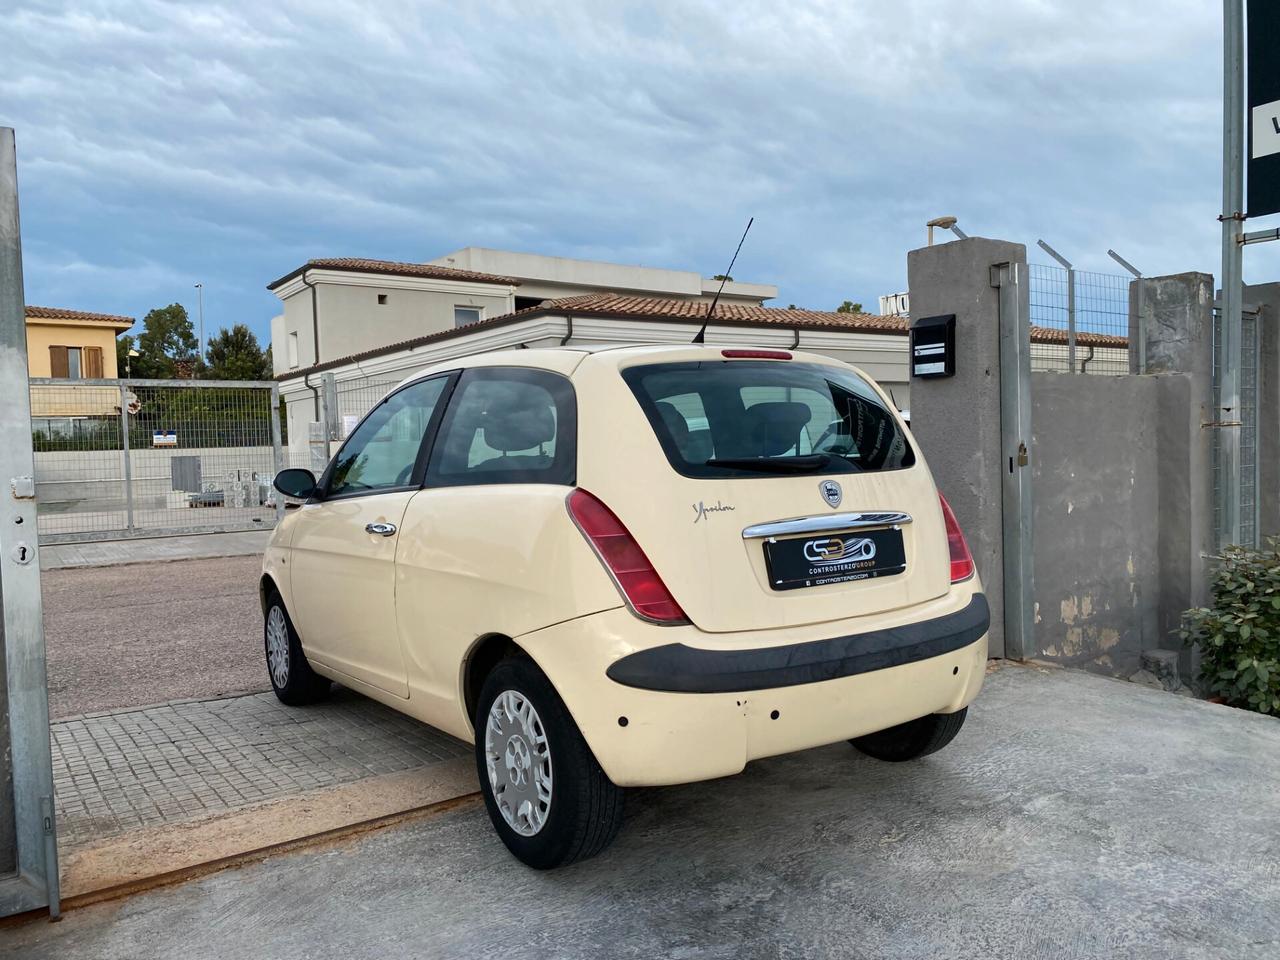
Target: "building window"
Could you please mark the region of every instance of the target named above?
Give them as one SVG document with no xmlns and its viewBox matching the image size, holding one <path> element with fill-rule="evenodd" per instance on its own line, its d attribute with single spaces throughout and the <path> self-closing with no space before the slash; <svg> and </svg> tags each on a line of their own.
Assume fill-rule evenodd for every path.
<svg viewBox="0 0 1280 960">
<path fill-rule="evenodd" d="M 288 333 L 287 344 L 287 354 L 288 366 L 291 368 L 297 368 L 299 364 L 298 334 L 296 331 Z"/>
<path fill-rule="evenodd" d="M 455 306 L 454 311 L 455 326 L 459 327 L 477 322 L 481 320 L 483 316 L 483 309 L 479 307 Z"/>
<path fill-rule="evenodd" d="M 386 305 L 388 301 L 388 297 L 387 294 L 377 294 L 377 303 L 380 305 Z"/>
<path fill-rule="evenodd" d="M 86 347 L 50 346 L 50 374 L 53 378 L 76 379 L 99 379 L 104 376 L 102 347 Z"/>
</svg>

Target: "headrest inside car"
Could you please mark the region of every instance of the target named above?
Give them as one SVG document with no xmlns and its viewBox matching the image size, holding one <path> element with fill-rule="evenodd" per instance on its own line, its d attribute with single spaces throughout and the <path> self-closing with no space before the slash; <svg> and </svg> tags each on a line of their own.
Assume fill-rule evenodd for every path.
<svg viewBox="0 0 1280 960">
<path fill-rule="evenodd" d="M 690 431 L 686 420 L 675 405 L 667 401 L 658 401 L 655 406 L 678 450 L 683 454 L 686 449 Z"/>
<path fill-rule="evenodd" d="M 797 446 L 801 430 L 812 417 L 812 409 L 803 402 L 761 402 L 750 406 L 746 412 L 746 435 L 757 456 L 775 456 L 780 455 Z"/>
<path fill-rule="evenodd" d="M 555 438 L 556 426 L 551 407 L 538 405 L 522 409 L 486 412 L 482 421 L 485 443 L 493 449 L 504 452 L 529 450 Z"/>
</svg>

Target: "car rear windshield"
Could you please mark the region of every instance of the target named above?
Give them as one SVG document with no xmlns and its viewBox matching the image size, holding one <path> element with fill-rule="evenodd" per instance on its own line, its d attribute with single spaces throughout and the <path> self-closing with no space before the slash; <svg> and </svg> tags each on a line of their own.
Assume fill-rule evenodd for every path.
<svg viewBox="0 0 1280 960">
<path fill-rule="evenodd" d="M 848 473 L 901 469 L 912 466 L 916 460 L 902 428 L 873 388 L 853 371 L 825 365 L 790 362 L 728 360 L 654 364 L 627 368 L 621 372 L 644 410 L 672 466 L 684 476 L 703 478 L 811 473 Z"/>
</svg>

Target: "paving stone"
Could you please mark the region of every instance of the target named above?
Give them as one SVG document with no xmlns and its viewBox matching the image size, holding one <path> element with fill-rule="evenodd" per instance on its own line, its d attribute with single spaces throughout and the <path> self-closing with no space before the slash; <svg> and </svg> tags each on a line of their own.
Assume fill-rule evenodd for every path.
<svg viewBox="0 0 1280 960">
<path fill-rule="evenodd" d="M 304 708 L 287 708 L 269 693 L 217 700 L 192 700 L 90 715 L 54 723 L 51 729 L 60 842 L 68 847 L 112 836 L 143 826 L 171 823 L 222 812 L 324 786 L 349 783 L 376 775 L 422 767 L 471 753 L 468 745 L 360 696 L 337 688 L 328 702 Z"/>
</svg>

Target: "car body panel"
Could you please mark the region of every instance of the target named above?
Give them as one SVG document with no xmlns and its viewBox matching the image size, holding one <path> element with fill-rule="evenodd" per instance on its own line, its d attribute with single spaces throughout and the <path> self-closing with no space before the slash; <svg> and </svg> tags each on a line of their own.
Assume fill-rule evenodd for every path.
<svg viewBox="0 0 1280 960">
<path fill-rule="evenodd" d="M 622 606 L 622 599 L 592 550 L 571 521 L 565 503 L 568 488 L 549 484 L 463 486 L 421 490 L 409 503 L 400 528 L 396 568 L 398 634 L 408 668 L 411 698 L 422 698 L 434 724 L 453 732 L 470 730 L 464 699 L 459 697 L 461 666 L 478 639 L 495 634 L 512 637 L 572 618 Z"/>
<path fill-rule="evenodd" d="M 602 679 L 611 664 L 641 649 L 673 642 L 713 649 L 738 650 L 767 645 L 782 645 L 886 628 L 963 610 L 981 587 L 975 578 L 916 609 L 877 614 L 797 629 L 708 634 L 691 627 L 665 628 L 639 623 L 624 610 L 615 610 L 559 624 L 517 639 L 558 689 L 599 763 L 615 784 L 628 786 L 672 784 L 735 774 L 750 760 L 845 740 L 934 713 L 950 713 L 965 707 L 977 696 L 985 675 L 988 637 L 941 656 L 838 679 L 747 692 L 682 693 L 645 690 Z"/>
<path fill-rule="evenodd" d="M 298 509 L 293 521 L 290 554 L 292 604 L 289 609 L 309 659 L 334 668 L 404 699 L 408 694 L 407 673 L 398 638 L 395 596 L 395 557 L 400 534 L 386 536 L 365 532 L 366 523 L 400 524 L 406 508 L 417 491 L 398 491 L 307 503 Z"/>
<path fill-rule="evenodd" d="M 580 365 L 573 379 L 581 395 L 592 398 L 579 409 L 580 449 L 596 453 L 579 458 L 578 482 L 612 509 L 638 541 L 684 610 L 700 629 L 713 632 L 770 629 L 836 620 L 870 609 L 893 611 L 945 594 L 950 578 L 943 518 L 933 480 L 917 449 L 915 466 L 900 470 L 835 475 L 827 473 L 741 478 L 692 478 L 679 475 L 671 466 L 646 415 L 618 371 L 648 358 L 621 351 L 593 355 Z M 820 485 L 829 479 L 839 483 L 844 493 L 838 511 L 901 511 L 912 517 L 902 528 L 908 568 L 900 575 L 786 591 L 772 590 L 767 578 L 762 540 L 745 540 L 741 532 L 751 525 L 808 516 L 822 517 L 837 512 L 822 496 Z M 848 365 L 813 355 L 795 354 L 797 360 L 847 370 Z M 707 355 L 694 349 L 660 355 L 663 363 Z M 886 408 L 893 404 L 881 394 Z"/>
</svg>

